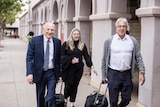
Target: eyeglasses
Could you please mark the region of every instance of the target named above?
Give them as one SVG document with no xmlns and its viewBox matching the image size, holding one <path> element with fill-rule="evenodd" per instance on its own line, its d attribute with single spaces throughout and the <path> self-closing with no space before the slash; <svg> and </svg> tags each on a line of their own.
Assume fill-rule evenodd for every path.
<svg viewBox="0 0 160 107">
<path fill-rule="evenodd" d="M 126 28 L 128 26 L 124 25 L 119 25 L 116 27 L 121 28 Z"/>
</svg>

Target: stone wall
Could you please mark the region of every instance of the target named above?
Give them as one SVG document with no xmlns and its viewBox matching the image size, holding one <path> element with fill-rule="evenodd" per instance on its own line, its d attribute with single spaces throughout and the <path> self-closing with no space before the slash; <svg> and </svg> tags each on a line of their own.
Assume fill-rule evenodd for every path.
<svg viewBox="0 0 160 107">
<path fill-rule="evenodd" d="M 130 29 L 130 31 L 129 29 L 130 35 L 131 35 L 135 37 L 138 41 L 139 45 L 140 44 L 141 36 L 141 27 L 140 23 L 136 22 L 132 22 L 128 24 L 130 25 Z"/>
</svg>

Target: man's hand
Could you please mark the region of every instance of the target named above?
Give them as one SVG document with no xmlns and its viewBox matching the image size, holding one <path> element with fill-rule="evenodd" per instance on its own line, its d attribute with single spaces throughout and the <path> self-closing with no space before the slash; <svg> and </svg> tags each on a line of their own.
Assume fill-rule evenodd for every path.
<svg viewBox="0 0 160 107">
<path fill-rule="evenodd" d="M 102 84 L 106 84 L 107 82 L 106 78 L 102 78 L 102 82 L 101 80 Z"/>
<path fill-rule="evenodd" d="M 30 73 L 27 77 L 27 81 L 29 84 L 33 84 L 33 75 L 31 74 Z"/>
<path fill-rule="evenodd" d="M 140 85 L 143 85 L 145 81 L 145 77 L 144 73 L 140 73 L 139 75 L 139 79 Z"/>
<path fill-rule="evenodd" d="M 59 77 L 58 81 L 59 82 L 57 83 L 62 82 L 62 77 Z"/>
</svg>

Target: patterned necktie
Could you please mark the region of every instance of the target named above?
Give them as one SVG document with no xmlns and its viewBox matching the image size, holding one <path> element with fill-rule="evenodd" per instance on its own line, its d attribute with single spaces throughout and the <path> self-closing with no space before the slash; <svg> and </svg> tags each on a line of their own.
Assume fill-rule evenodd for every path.
<svg viewBox="0 0 160 107">
<path fill-rule="evenodd" d="M 44 71 L 48 70 L 49 60 L 49 46 L 50 40 L 48 40 L 47 43 L 45 55 L 44 60 L 44 68 L 43 66 L 44 70 Z"/>
</svg>

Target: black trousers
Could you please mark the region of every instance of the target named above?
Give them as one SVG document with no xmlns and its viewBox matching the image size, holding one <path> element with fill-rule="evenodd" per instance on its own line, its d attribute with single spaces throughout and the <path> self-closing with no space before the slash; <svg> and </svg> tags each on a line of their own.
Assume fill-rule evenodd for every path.
<svg viewBox="0 0 160 107">
<path fill-rule="evenodd" d="M 133 90 L 133 86 L 132 77 L 131 70 L 124 71 L 122 72 L 115 70 L 109 68 L 108 71 L 107 75 L 108 81 L 109 95 L 110 99 L 109 97 L 110 101 L 110 107 L 126 107 L 129 103 L 131 99 L 131 95 Z M 119 104 L 118 103 L 118 98 L 120 93 L 121 97 L 121 100 Z"/>
<path fill-rule="evenodd" d="M 79 68 L 75 68 L 73 67 L 67 72 L 67 76 L 65 77 L 67 77 L 65 82 L 63 83 L 65 83 L 64 94 L 65 99 L 67 99 L 69 97 L 70 102 L 75 102 L 78 88 L 79 84 L 80 81 L 83 74 L 83 67 Z"/>
<path fill-rule="evenodd" d="M 70 86 L 72 85 L 70 84 L 65 83 L 65 87 L 64 92 L 65 99 L 68 99 L 66 98 L 70 97 L 70 102 L 75 102 L 77 91 L 78 86 L 72 86 L 74 85 Z"/>
<path fill-rule="evenodd" d="M 56 107 L 55 100 L 55 92 L 56 84 L 57 80 L 56 79 L 54 70 L 46 70 L 48 71 L 43 71 L 43 74 L 39 82 L 37 83 L 36 84 L 36 89 L 37 103 L 37 107 L 45 107 L 45 101 L 47 102 L 48 106 L 49 107 Z"/>
</svg>

